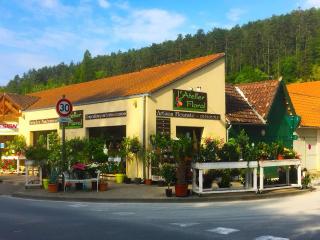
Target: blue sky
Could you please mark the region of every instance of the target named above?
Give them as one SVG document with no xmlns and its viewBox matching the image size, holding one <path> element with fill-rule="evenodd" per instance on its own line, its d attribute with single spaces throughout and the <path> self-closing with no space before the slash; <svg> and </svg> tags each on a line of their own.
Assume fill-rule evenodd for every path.
<svg viewBox="0 0 320 240">
<path fill-rule="evenodd" d="M 237 24 L 241 25 L 251 21 L 289 12 L 300 7 L 304 9 L 312 7 L 320 7 L 320 0 L 82 0 L 78 1 L 68 0 L 0 0 L 0 85 L 4 85 L 17 74 L 21 74 L 32 68 L 39 68 L 43 66 L 81 61 L 84 52 L 87 48 L 94 56 L 100 54 L 107 54 L 117 50 L 125 51 L 130 48 L 138 48 L 171 39 L 175 39 L 178 34 L 195 33 L 197 29 L 201 28 L 208 31 L 215 27 L 230 28 Z"/>
</svg>

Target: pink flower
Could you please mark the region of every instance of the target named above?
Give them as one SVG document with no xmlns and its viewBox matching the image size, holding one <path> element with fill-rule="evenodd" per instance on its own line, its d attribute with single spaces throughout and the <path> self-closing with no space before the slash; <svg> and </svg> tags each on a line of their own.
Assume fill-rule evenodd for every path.
<svg viewBox="0 0 320 240">
<path fill-rule="evenodd" d="M 86 166 L 85 164 L 81 163 L 77 163 L 75 164 L 71 167 L 75 170 L 85 170 Z"/>
</svg>

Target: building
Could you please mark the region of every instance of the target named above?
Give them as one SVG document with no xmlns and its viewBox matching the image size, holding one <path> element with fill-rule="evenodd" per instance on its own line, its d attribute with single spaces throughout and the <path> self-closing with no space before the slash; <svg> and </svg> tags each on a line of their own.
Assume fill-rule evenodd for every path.
<svg viewBox="0 0 320 240">
<path fill-rule="evenodd" d="M 41 135 L 45 136 L 52 131 L 61 133 L 55 106 L 58 100 L 64 95 L 73 103 L 74 107 L 71 116 L 72 121 L 66 128 L 66 138 L 83 137 L 104 137 L 107 144 L 120 142 L 124 136 L 131 137 L 136 136 L 144 146 L 149 146 L 149 135 L 159 133 L 167 134 L 172 137 L 188 135 L 200 141 L 202 137 L 212 136 L 224 139 L 226 135 L 225 110 L 225 69 L 224 54 L 215 54 L 207 56 L 145 69 L 140 71 L 52 89 L 30 94 L 24 97 L 34 100 L 31 104 L 20 109 L 19 122 L 19 133 L 25 136 L 28 144 L 34 144 Z M 131 177 L 136 177 L 136 164 L 129 164 L 127 175 Z M 138 175 L 142 177 L 143 169 L 141 168 Z"/>
<path fill-rule="evenodd" d="M 301 123 L 299 127 L 296 131 L 298 138 L 294 143 L 294 148 L 301 156 L 302 161 L 302 165 L 308 170 L 312 172 L 320 172 L 320 81 L 316 81 L 314 82 L 309 82 L 289 84 L 288 86 L 288 90 L 297 114 L 301 116 Z"/>
<path fill-rule="evenodd" d="M 299 118 L 297 117 L 289 95 L 287 91 L 286 86 L 282 80 L 269 80 L 265 81 L 226 86 L 226 117 L 229 125 L 228 130 L 230 137 L 236 136 L 243 128 L 254 142 L 270 142 L 281 141 L 288 147 L 293 147 L 293 135 L 294 129 L 299 125 Z"/>
</svg>

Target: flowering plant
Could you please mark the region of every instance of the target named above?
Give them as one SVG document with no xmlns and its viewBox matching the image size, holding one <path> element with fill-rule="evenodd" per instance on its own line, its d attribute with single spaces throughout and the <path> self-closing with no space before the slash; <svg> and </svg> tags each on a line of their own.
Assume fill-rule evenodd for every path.
<svg viewBox="0 0 320 240">
<path fill-rule="evenodd" d="M 84 171 L 86 169 L 86 165 L 82 163 L 77 163 L 73 165 L 72 168 L 74 170 L 79 170 L 82 171 L 80 170 Z"/>
</svg>

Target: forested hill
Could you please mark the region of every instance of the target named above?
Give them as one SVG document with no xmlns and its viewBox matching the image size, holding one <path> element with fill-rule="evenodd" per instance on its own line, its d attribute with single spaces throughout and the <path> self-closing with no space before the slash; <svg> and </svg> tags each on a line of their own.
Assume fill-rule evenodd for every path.
<svg viewBox="0 0 320 240">
<path fill-rule="evenodd" d="M 72 63 L 68 65 L 63 63 L 52 67 L 46 67 L 36 70 L 31 70 L 21 76 L 15 76 L 4 89 L 9 92 L 26 93 L 59 86 L 86 81 L 133 71 L 148 67 L 220 52 L 226 52 L 227 81 L 236 83 L 263 80 L 282 76 L 287 82 L 306 81 L 320 79 L 320 9 L 298 10 L 286 15 L 274 16 L 268 19 L 251 22 L 242 26 L 236 26 L 229 30 L 216 28 L 206 33 L 201 29 L 195 34 L 179 35 L 175 41 L 167 41 L 137 50 L 133 49 L 126 52 L 113 53 L 94 57 L 86 50 L 82 62 L 76 64 Z"/>
</svg>

